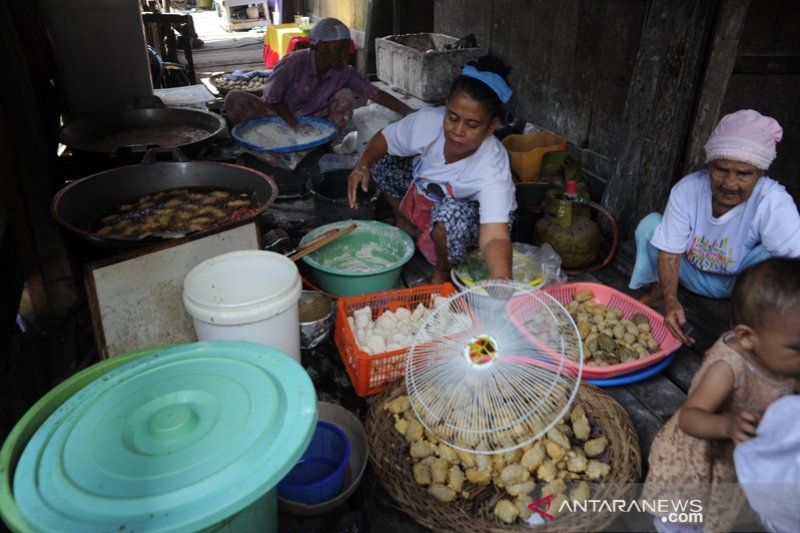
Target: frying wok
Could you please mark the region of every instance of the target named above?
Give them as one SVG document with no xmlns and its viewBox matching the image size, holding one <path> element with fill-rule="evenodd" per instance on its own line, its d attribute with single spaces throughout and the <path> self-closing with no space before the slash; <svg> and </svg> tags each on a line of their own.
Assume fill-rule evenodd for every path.
<svg viewBox="0 0 800 533">
<path fill-rule="evenodd" d="M 141 239 L 103 237 L 94 232 L 93 227 L 99 219 L 123 203 L 128 203 L 144 195 L 179 187 L 221 187 L 254 194 L 260 207 L 246 218 L 255 218 L 274 202 L 277 195 L 277 186 L 271 177 L 259 171 L 232 164 L 204 161 L 190 161 L 178 150 L 171 150 L 174 161 L 157 161 L 156 155 L 164 150 L 150 150 L 142 163 L 108 170 L 85 177 L 66 186 L 55 195 L 51 205 L 51 212 L 56 221 L 99 247 L 118 250 L 138 248 L 161 242 L 166 238 L 153 236 Z M 194 233 L 199 234 L 216 232 L 227 224 L 222 224 Z"/>
<path fill-rule="evenodd" d="M 114 112 L 85 115 L 75 118 L 62 127 L 59 133 L 60 141 L 74 151 L 91 155 L 114 158 L 130 162 L 137 161 L 149 148 L 179 148 L 191 157 L 196 157 L 214 137 L 226 128 L 225 120 L 218 114 L 195 109 L 181 108 L 167 108 L 158 97 L 138 98 L 130 108 Z"/>
</svg>

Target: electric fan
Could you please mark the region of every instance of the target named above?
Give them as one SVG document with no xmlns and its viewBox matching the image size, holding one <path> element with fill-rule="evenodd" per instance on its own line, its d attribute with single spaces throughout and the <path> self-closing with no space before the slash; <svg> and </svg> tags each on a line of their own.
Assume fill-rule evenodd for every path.
<svg viewBox="0 0 800 533">
<path fill-rule="evenodd" d="M 437 299 L 434 310 L 421 325 L 407 356 L 405 379 L 412 406 L 422 424 L 440 440 L 461 451 L 485 454 L 503 453 L 523 446 L 542 436 L 566 413 L 578 390 L 583 362 L 583 350 L 577 327 L 566 309 L 554 298 L 545 292 L 533 290 L 528 286 L 509 281 L 489 280 L 448 298 Z M 577 365 L 569 369 L 564 364 L 567 359 Z"/>
</svg>

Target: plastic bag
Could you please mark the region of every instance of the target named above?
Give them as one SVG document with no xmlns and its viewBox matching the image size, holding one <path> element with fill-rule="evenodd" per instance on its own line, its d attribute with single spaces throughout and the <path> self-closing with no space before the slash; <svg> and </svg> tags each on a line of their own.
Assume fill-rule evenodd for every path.
<svg viewBox="0 0 800 533">
<path fill-rule="evenodd" d="M 514 281 L 529 285 L 538 288 L 564 283 L 568 279 L 561 269 L 562 259 L 549 244 L 545 243 L 541 248 L 527 243 L 513 242 L 512 247 L 512 272 Z M 461 281 L 467 288 L 478 282 L 489 279 L 488 267 L 480 250 L 476 249 L 470 252 L 462 263 L 453 268 L 454 282 Z"/>
<path fill-rule="evenodd" d="M 544 243 L 540 248 L 540 257 L 543 280 L 541 287 L 554 286 L 562 284 L 568 280 L 567 275 L 561 270 L 562 259 L 558 253 L 554 250 L 550 244 Z"/>
<path fill-rule="evenodd" d="M 389 124 L 402 118 L 402 115 L 379 104 L 372 103 L 368 105 L 360 107 L 354 110 L 352 122 L 356 128 L 357 134 L 356 151 L 359 155 L 362 153 L 372 136 Z"/>
</svg>

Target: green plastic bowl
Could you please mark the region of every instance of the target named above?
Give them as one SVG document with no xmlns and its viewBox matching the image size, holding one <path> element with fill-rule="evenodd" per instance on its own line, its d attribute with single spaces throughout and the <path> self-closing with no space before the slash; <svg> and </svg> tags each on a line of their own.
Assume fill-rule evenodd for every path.
<svg viewBox="0 0 800 533">
<path fill-rule="evenodd" d="M 356 229 L 302 258 L 313 270 L 317 282 L 324 291 L 340 296 L 353 296 L 385 291 L 393 288 L 398 281 L 402 267 L 412 258 L 415 249 L 413 240 L 405 232 L 385 223 L 360 220 L 346 220 L 331 223 L 320 227 L 308 233 L 301 241 L 301 245 L 332 229 L 337 229 L 356 224 Z"/>
</svg>

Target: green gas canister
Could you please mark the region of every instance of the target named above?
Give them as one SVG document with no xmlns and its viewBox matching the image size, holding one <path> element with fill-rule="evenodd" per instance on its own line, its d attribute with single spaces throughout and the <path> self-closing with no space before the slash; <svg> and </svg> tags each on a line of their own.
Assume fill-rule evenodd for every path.
<svg viewBox="0 0 800 533">
<path fill-rule="evenodd" d="M 533 242 L 537 245 L 548 243 L 562 257 L 562 267 L 566 269 L 579 269 L 590 265 L 597 257 L 601 243 L 601 235 L 599 227 L 590 217 L 589 198 L 588 192 L 583 184 L 578 185 L 575 181 L 568 181 L 565 188 L 550 189 L 545 196 L 545 216 L 535 224 Z"/>
</svg>

